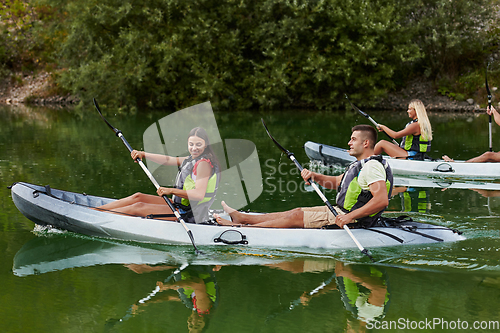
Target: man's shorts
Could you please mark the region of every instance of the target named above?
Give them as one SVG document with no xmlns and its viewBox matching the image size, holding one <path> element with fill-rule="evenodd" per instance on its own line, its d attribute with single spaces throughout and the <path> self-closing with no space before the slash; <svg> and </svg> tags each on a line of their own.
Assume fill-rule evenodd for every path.
<svg viewBox="0 0 500 333">
<path fill-rule="evenodd" d="M 326 225 L 330 225 L 335 224 L 335 217 L 332 213 L 327 206 L 317 206 L 313 207 L 305 207 L 301 208 L 304 215 L 303 220 L 304 224 L 304 228 L 320 228 Z M 345 214 L 341 209 L 334 205 L 334 208 L 338 214 Z"/>
</svg>

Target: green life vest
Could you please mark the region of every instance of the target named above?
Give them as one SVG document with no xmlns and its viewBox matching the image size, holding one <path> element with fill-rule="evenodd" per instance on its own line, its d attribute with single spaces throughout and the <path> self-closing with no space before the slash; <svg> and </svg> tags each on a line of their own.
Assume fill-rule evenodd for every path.
<svg viewBox="0 0 500 333">
<path fill-rule="evenodd" d="M 187 221 L 185 222 L 196 223 L 202 223 L 208 219 L 208 211 L 215 198 L 219 183 L 219 171 L 217 165 L 212 165 L 212 172 L 208 182 L 206 192 L 204 198 L 199 201 L 195 201 L 173 195 L 174 204 L 185 212 L 183 215 Z M 207 159 L 208 158 L 202 155 L 195 159 L 190 156 L 184 160 L 182 164 L 179 168 L 175 188 L 185 190 L 190 190 L 195 189 L 196 176 L 193 172 L 195 165 L 203 158 Z"/>
<path fill-rule="evenodd" d="M 372 291 L 360 283 L 354 281 L 347 277 L 340 276 L 336 278 L 339 292 L 340 290 L 342 300 L 346 309 L 352 313 L 356 318 L 366 322 L 382 319 L 385 315 L 390 298 L 390 294 L 387 288 L 386 293 L 383 306 L 378 309 L 378 311 L 373 311 L 374 305 L 368 305 L 372 307 L 372 309 L 367 315 L 366 311 L 363 311 L 363 307 L 369 304 L 368 299 Z M 363 276 L 369 276 L 372 281 L 377 281 L 383 286 L 387 287 L 386 278 L 385 274 L 373 266 L 368 266 L 369 272 L 366 267 L 359 269 L 361 269 L 359 278 L 363 279 Z"/>
<path fill-rule="evenodd" d="M 403 138 L 400 144 L 400 147 L 407 151 L 414 151 L 422 153 L 430 152 L 431 148 L 431 141 L 427 141 L 421 140 L 421 135 L 410 135 L 403 137 Z M 406 124 L 405 128 L 410 125 L 416 122 L 418 122 L 418 119 L 415 119 Z"/>
<path fill-rule="evenodd" d="M 215 281 L 215 276 L 210 272 L 205 272 L 196 270 L 192 272 L 184 271 L 175 276 L 175 280 L 177 281 L 181 280 L 188 281 L 194 277 L 192 276 L 196 276 L 202 279 L 205 284 L 206 292 L 213 305 L 216 305 L 217 299 L 217 287 Z M 189 308 L 193 310 L 197 310 L 192 298 L 196 296 L 193 288 L 189 287 L 185 288 L 179 288 L 177 291 L 179 295 L 182 302 Z"/>
<path fill-rule="evenodd" d="M 369 190 L 362 189 L 358 182 L 358 176 L 365 163 L 373 159 L 376 160 L 382 164 L 386 173 L 386 184 L 389 200 L 391 196 L 393 185 L 393 178 L 392 171 L 386 160 L 383 159 L 381 155 L 373 156 L 363 160 L 354 162 L 348 166 L 343 176 L 340 184 L 337 190 L 338 191 L 336 201 L 337 205 L 345 212 L 348 213 L 365 205 L 373 196 Z M 380 211 L 359 219 L 358 222 L 364 226 L 369 227 L 375 223 L 385 209 Z"/>
<path fill-rule="evenodd" d="M 430 201 L 426 190 L 419 190 L 412 188 L 408 188 L 404 193 L 400 193 L 400 196 L 402 196 L 402 204 L 404 212 L 418 212 L 425 213 L 429 211 Z"/>
</svg>

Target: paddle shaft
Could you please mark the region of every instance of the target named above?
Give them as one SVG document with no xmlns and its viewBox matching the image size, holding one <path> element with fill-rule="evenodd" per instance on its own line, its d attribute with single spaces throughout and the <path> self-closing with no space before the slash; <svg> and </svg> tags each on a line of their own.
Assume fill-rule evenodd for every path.
<svg viewBox="0 0 500 333">
<path fill-rule="evenodd" d="M 185 263 L 184 263 L 172 273 L 171 274 L 170 276 L 165 279 L 163 283 L 166 283 L 170 281 L 175 275 L 179 273 L 186 268 L 189 264 Z M 160 291 L 160 287 L 157 286 L 149 295 L 139 300 L 137 303 L 144 303 L 149 300 L 153 297 Z"/>
<path fill-rule="evenodd" d="M 488 107 L 490 111 L 491 109 L 491 104 L 492 96 L 489 87 L 487 78 L 487 74 L 489 65 L 489 63 L 488 63 L 485 74 L 485 84 L 487 92 L 488 102 Z M 492 117 L 493 116 L 489 115 L 489 151 L 491 152 L 493 151 L 492 142 Z"/>
<path fill-rule="evenodd" d="M 493 151 L 492 142 L 492 117 L 493 116 L 489 115 L 489 151 L 491 152 Z"/>
<path fill-rule="evenodd" d="M 347 95 L 347 94 L 345 95 L 351 105 L 352 108 L 357 111 L 362 115 L 368 119 L 377 129 L 379 125 L 370 115 L 369 115 L 361 110 L 359 108 L 352 104 Z M 384 131 L 382 131 L 383 133 L 387 135 L 388 138 L 392 140 L 392 141 L 395 145 L 399 146 L 398 142 Z"/>
<path fill-rule="evenodd" d="M 379 125 L 372 117 L 365 113 L 360 110 L 358 111 L 361 111 L 364 116 L 372 122 L 377 128 L 377 130 Z M 388 138 L 392 140 L 392 141 L 395 145 L 399 146 L 398 142 L 388 134 L 384 131 L 382 131 Z"/>
<path fill-rule="evenodd" d="M 182 225 L 186 231 L 189 236 L 193 246 L 196 252 L 200 253 L 195 244 L 194 237 L 191 231 L 187 226 L 180 214 L 175 208 L 173 204 L 167 196 L 163 195 L 162 197 L 168 205 L 178 220 Z M 144 164 L 140 158 L 136 158 L 136 160 L 139 164 L 148 177 L 157 189 L 161 186 L 159 184 L 154 177 Z M 129 151 L 130 153 L 133 149 L 123 135 L 121 131 L 118 131 L 116 134 L 122 141 Z"/>
</svg>

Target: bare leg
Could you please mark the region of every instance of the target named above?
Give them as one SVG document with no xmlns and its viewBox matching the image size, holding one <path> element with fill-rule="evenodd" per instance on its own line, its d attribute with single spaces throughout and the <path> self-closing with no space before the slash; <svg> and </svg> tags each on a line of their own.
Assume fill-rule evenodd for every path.
<svg viewBox="0 0 500 333">
<path fill-rule="evenodd" d="M 110 212 L 115 213 L 121 213 L 129 215 L 138 216 L 142 216 L 144 217 L 150 214 L 156 215 L 161 214 L 171 214 L 173 213 L 169 206 L 164 202 L 161 204 L 154 204 L 139 202 L 127 206 L 115 208 Z M 176 217 L 168 217 L 166 218 L 160 218 L 167 220 L 176 220 Z"/>
<path fill-rule="evenodd" d="M 140 193 L 136 193 L 130 196 L 96 208 L 96 210 L 101 210 L 110 211 L 114 213 L 120 213 L 138 216 L 146 216 L 150 214 L 171 214 L 173 213 L 162 197 Z M 162 218 L 169 220 L 176 220 L 175 216 L 170 218 Z"/>
<path fill-rule="evenodd" d="M 282 212 L 271 213 L 255 215 L 242 213 L 230 207 L 223 201 L 221 203 L 224 209 L 224 211 L 228 213 L 231 217 L 233 223 L 238 224 L 255 224 L 267 221 L 274 220 L 281 218 L 286 218 L 296 209 L 288 211 Z"/>
<path fill-rule="evenodd" d="M 392 143 L 385 140 L 381 140 L 376 144 L 374 148 L 374 152 L 376 155 L 380 154 L 384 152 L 388 155 L 392 157 L 401 158 L 406 158 L 408 155 L 407 151 Z"/>
<path fill-rule="evenodd" d="M 486 152 L 481 155 L 477 157 L 467 160 L 466 162 L 476 163 L 485 162 L 500 162 L 500 152 Z"/>
<path fill-rule="evenodd" d="M 99 208 L 105 210 L 114 210 L 121 207 L 125 207 L 140 202 L 154 204 L 166 204 L 163 198 L 155 195 L 151 195 L 140 193 L 138 192 L 128 197 L 120 199 L 108 204 L 98 207 Z"/>
<path fill-rule="evenodd" d="M 303 211 L 299 208 L 284 212 L 272 213 L 257 215 L 246 214 L 237 211 L 231 208 L 224 202 L 222 202 L 225 211 L 229 213 L 233 221 L 232 222 L 222 218 L 215 213 L 214 216 L 219 224 L 226 225 L 235 225 L 248 224 L 255 227 L 286 228 L 304 228 L 303 216 L 304 217 Z"/>
</svg>

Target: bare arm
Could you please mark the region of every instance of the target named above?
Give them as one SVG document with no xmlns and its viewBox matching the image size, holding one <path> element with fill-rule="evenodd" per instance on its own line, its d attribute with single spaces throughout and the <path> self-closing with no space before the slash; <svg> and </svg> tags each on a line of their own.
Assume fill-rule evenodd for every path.
<svg viewBox="0 0 500 333">
<path fill-rule="evenodd" d="M 301 173 L 301 175 L 304 180 L 308 184 L 307 182 L 310 177 L 311 179 L 317 183 L 325 188 L 330 189 L 337 189 L 341 181 L 342 177 L 342 175 L 338 176 L 331 176 L 325 175 L 318 173 L 313 172 L 307 169 L 303 169 Z"/>
<path fill-rule="evenodd" d="M 190 190 L 185 190 L 173 188 L 169 188 L 161 187 L 157 190 L 158 195 L 170 195 L 172 194 L 182 198 L 184 198 L 195 201 L 201 201 L 205 196 L 209 180 L 212 170 L 212 168 L 209 163 L 205 161 L 201 161 L 198 165 L 197 170 L 197 175 L 195 183 L 195 188 Z"/>
<path fill-rule="evenodd" d="M 380 123 L 378 127 L 379 131 L 383 131 L 393 138 L 401 138 L 410 135 L 420 135 L 420 127 L 418 123 L 419 122 L 416 122 L 411 124 L 402 130 L 397 132 L 392 130 L 386 126 L 381 124 Z"/>
<path fill-rule="evenodd" d="M 135 160 L 136 158 L 140 158 L 141 160 L 145 158 L 155 163 L 165 165 L 180 166 L 182 163 L 187 157 L 174 157 L 166 155 L 159 154 L 149 153 L 142 151 L 133 150 L 131 153 L 131 157 Z"/>
</svg>

